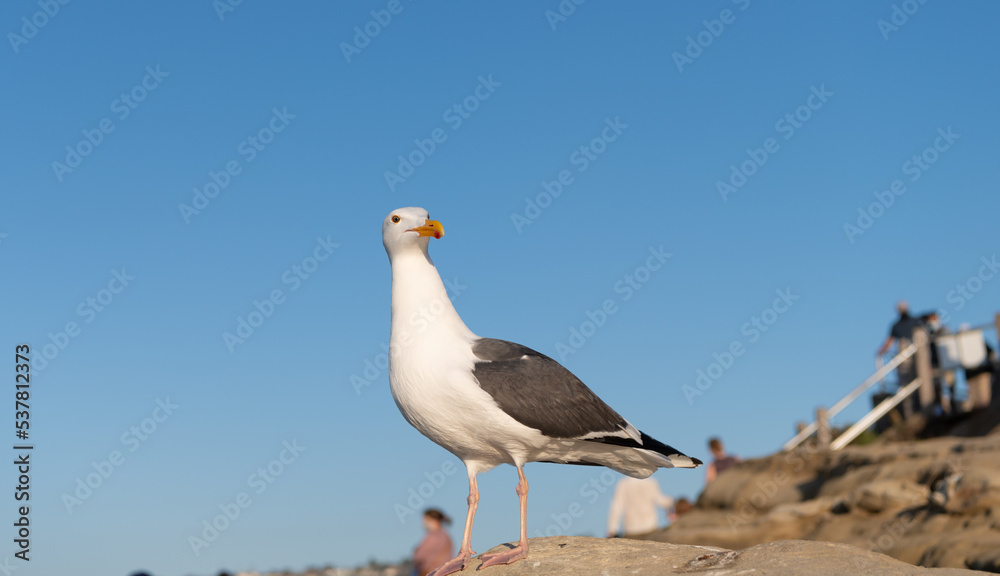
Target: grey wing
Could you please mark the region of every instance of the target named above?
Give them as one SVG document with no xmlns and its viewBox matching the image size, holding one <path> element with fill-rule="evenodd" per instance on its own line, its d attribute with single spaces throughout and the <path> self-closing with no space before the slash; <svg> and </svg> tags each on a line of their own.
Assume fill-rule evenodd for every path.
<svg viewBox="0 0 1000 576">
<path fill-rule="evenodd" d="M 573 438 L 607 442 L 623 441 L 631 443 L 639 440 L 639 432 L 605 403 L 573 374 L 554 360 L 525 346 L 501 340 L 483 338 L 473 342 L 473 353 L 478 359 L 474 366 L 473 374 L 482 388 L 492 396 L 502 410 L 524 425 L 537 429 L 547 436 L 555 438 Z"/>
</svg>

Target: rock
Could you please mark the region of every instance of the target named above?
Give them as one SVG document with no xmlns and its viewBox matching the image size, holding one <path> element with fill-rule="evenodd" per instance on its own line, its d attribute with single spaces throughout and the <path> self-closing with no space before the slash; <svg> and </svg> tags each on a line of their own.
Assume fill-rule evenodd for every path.
<svg viewBox="0 0 1000 576">
<path fill-rule="evenodd" d="M 996 549 L 979 554 L 975 557 L 970 559 L 968 563 L 969 568 L 976 570 L 985 571 L 996 573 L 1000 573 L 1000 546 Z"/>
<path fill-rule="evenodd" d="M 745 508 L 752 508 L 757 511 L 766 510 L 781 504 L 799 502 L 803 497 L 802 484 L 810 479 L 809 469 L 816 465 L 809 466 L 801 453 L 788 453 L 771 459 L 758 459 L 738 463 L 716 479 L 713 483 L 709 484 L 699 498 L 698 505 L 705 508 L 729 508 L 734 503 Z"/>
<path fill-rule="evenodd" d="M 935 484 L 934 489 L 930 496 L 930 502 L 934 505 L 942 509 L 946 508 L 952 500 L 955 495 L 955 488 L 958 481 L 962 478 L 962 474 L 950 474 L 940 480 Z"/>
<path fill-rule="evenodd" d="M 1000 507 L 1000 470 L 973 469 L 961 474 L 952 475 L 943 481 L 944 486 L 939 486 L 946 496 L 943 506 L 950 513 L 963 513 L 973 510 Z"/>
<path fill-rule="evenodd" d="M 981 526 L 942 534 L 924 531 L 906 540 L 901 540 L 895 549 L 885 551 L 900 560 L 925 565 L 955 565 L 960 564 L 978 569 L 996 572 L 1000 565 L 1000 533 Z"/>
<path fill-rule="evenodd" d="M 823 516 L 831 512 L 841 501 L 828 498 L 819 498 L 811 501 L 784 504 L 774 507 L 769 515 L 772 520 L 783 523 L 792 522 L 799 519 L 805 518 L 814 519 L 818 516 Z"/>
<path fill-rule="evenodd" d="M 922 505 L 927 502 L 929 495 L 927 487 L 921 487 L 912 481 L 891 479 L 878 481 L 864 485 L 852 492 L 848 498 L 848 507 L 856 507 L 871 513 L 877 513 L 887 510 L 898 510 L 909 507 Z"/>
<path fill-rule="evenodd" d="M 603 576 L 693 574 L 744 576 L 798 576 L 804 574 L 811 576 L 876 576 L 974 576 L 976 572 L 961 569 L 941 568 L 918 568 L 884 555 L 841 544 L 795 540 L 789 540 L 763 544 L 739 551 L 704 546 L 684 545 L 625 539 L 603 539 L 579 537 L 546 537 L 529 540 L 529 554 L 527 559 L 504 566 L 496 566 L 477 571 L 481 563 L 478 555 L 462 573 L 480 576 Z M 501 551 L 509 544 L 493 548 L 491 552 Z"/>
</svg>

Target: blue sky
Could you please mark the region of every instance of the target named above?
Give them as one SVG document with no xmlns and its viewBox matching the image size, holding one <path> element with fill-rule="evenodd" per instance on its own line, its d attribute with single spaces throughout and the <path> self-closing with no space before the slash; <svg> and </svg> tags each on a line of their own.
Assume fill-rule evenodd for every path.
<svg viewBox="0 0 1000 576">
<path fill-rule="evenodd" d="M 517 341 L 559 359 L 637 427 L 690 454 L 707 459 L 706 439 L 717 434 L 744 457 L 772 453 L 819 404 L 830 405 L 868 375 L 899 298 L 948 313 L 949 324 L 989 322 L 998 309 L 999 282 L 988 265 L 999 251 L 997 228 L 997 6 L 992 3 L 851 2 L 773 6 L 751 1 L 696 3 L 424 3 L 243 3 L 220 13 L 220 2 L 98 3 L 17 0 L 1 7 L 5 93 L 0 261 L 5 272 L 1 347 L 31 344 L 31 565 L 15 558 L 10 527 L 2 554 L 20 574 L 125 574 L 141 568 L 159 576 L 352 564 L 407 556 L 422 534 L 410 504 L 439 506 L 461 520 L 468 486 L 460 462 L 407 426 L 391 400 L 381 347 L 389 338 L 389 268 L 380 240 L 380 221 L 394 207 L 424 206 L 448 231 L 430 250 L 466 323 L 478 334 Z M 531 464 L 528 533 L 603 534 L 613 474 L 591 468 Z M 504 466 L 485 475 L 473 543 L 477 552 L 517 538 L 516 474 Z M 655 475 L 667 494 L 697 496 L 704 472 L 668 469 Z M 192 544 L 220 514 L 224 528 L 202 547 Z M 701 369 L 718 376 L 699 395 L 689 395 Z M 4 472 L 10 495 L 17 478 L 12 467 Z M 16 521 L 12 495 L 2 517 Z M 12 357 L 7 392 L 14 395 Z"/>
</svg>

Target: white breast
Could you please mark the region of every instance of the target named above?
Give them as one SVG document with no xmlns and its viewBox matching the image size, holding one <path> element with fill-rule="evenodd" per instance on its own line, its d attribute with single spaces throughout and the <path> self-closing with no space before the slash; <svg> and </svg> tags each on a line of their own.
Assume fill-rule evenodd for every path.
<svg viewBox="0 0 1000 576">
<path fill-rule="evenodd" d="M 472 375 L 475 360 L 470 343 L 479 338 L 466 327 L 452 305 L 435 267 L 425 257 L 393 258 L 392 320 L 389 377 L 393 397 L 404 418 L 419 431 L 469 464 L 474 461 L 480 470 L 524 459 L 547 442 L 538 431 L 522 425 L 502 411 L 489 394 L 481 389 Z"/>
</svg>

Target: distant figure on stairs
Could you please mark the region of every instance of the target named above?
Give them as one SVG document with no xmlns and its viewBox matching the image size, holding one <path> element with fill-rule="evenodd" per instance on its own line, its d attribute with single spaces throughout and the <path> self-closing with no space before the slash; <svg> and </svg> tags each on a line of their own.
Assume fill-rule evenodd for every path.
<svg viewBox="0 0 1000 576">
<path fill-rule="evenodd" d="M 934 372 L 935 410 L 939 410 L 943 414 L 951 414 L 960 407 L 955 401 L 955 390 L 956 380 L 954 370 L 942 371 L 939 351 L 935 339 L 950 333 L 949 329 L 941 323 L 940 316 L 937 311 L 932 311 L 920 316 L 920 322 L 926 329 L 931 342 L 930 346 L 931 358 L 931 367 Z"/>
<path fill-rule="evenodd" d="M 969 402 L 969 409 L 974 410 L 989 408 L 992 401 L 992 390 L 998 364 L 997 352 L 988 344 L 984 342 L 987 359 L 980 367 L 965 368 L 965 378 L 968 386 Z"/>
<path fill-rule="evenodd" d="M 708 446 L 713 455 L 714 459 L 707 467 L 706 472 L 706 485 L 714 481 L 716 477 L 735 464 L 741 461 L 740 457 L 727 455 L 723 444 L 718 437 L 714 437 L 709 440 Z"/>
<path fill-rule="evenodd" d="M 891 327 L 889 335 L 877 352 L 877 356 L 882 356 L 889 351 L 895 341 L 897 347 L 897 354 L 912 343 L 914 329 L 921 325 L 920 319 L 910 316 L 908 302 L 900 301 L 897 306 L 899 317 Z M 915 359 L 911 356 L 900 364 L 896 369 L 899 387 L 904 387 L 916 378 Z"/>
</svg>

